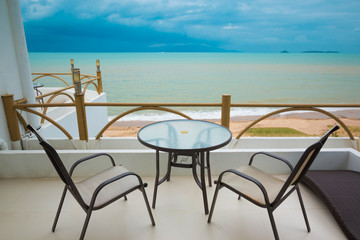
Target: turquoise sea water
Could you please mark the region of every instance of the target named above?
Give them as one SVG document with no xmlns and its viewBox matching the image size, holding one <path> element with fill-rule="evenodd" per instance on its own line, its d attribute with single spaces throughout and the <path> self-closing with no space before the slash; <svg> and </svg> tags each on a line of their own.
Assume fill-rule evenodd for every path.
<svg viewBox="0 0 360 240">
<path fill-rule="evenodd" d="M 201 103 L 205 102 L 216 103 L 221 101 L 221 94 L 231 94 L 233 103 L 360 103 L 360 54 L 300 53 L 278 54 L 272 53 L 131 53 L 29 53 L 30 63 L 32 72 L 70 72 L 70 58 L 74 59 L 75 65 L 83 73 L 95 75 L 96 71 L 95 59 L 100 59 L 104 90 L 107 94 L 108 102 L 194 102 Z M 185 112 L 194 118 L 220 118 L 220 109 L 208 108 L 206 109 L 185 109 Z M 126 120 L 157 118 L 159 113 L 147 112 L 141 112 L 129 116 Z M 232 111 L 232 116 L 263 113 L 269 109 L 239 109 Z M 109 115 L 116 115 L 125 109 L 109 108 Z"/>
</svg>

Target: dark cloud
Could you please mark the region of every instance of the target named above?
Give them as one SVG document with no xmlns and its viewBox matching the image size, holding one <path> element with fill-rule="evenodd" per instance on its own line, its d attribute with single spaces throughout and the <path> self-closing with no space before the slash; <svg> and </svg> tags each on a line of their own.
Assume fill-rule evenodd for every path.
<svg viewBox="0 0 360 240">
<path fill-rule="evenodd" d="M 360 52 L 360 4 L 359 0 L 337 1 L 313 0 L 291 1 L 280 0 L 276 1 L 265 0 L 245 1 L 186 0 L 171 1 L 155 0 L 150 1 L 140 0 L 124 0 L 120 1 L 110 0 L 80 0 L 76 1 L 68 0 L 21 0 L 25 30 L 29 51 L 224 51 L 255 51 L 276 52 L 284 49 L 295 52 L 307 50 L 332 50 L 346 52 Z"/>
<path fill-rule="evenodd" d="M 134 27 L 110 23 L 103 19 L 79 19 L 62 13 L 58 13 L 45 21 L 41 20 L 37 20 L 29 21 L 24 23 L 26 37 L 29 51 L 36 52 L 46 51 L 65 52 L 81 52 L 94 51 L 105 52 L 128 51 L 220 51 L 224 50 L 216 47 L 216 42 L 209 41 L 191 38 L 183 34 L 162 32 L 146 27 Z"/>
</svg>

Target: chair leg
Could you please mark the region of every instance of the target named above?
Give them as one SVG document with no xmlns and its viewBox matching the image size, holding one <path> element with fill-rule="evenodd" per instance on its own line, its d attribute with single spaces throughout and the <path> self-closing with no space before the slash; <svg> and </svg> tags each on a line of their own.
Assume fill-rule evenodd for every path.
<svg viewBox="0 0 360 240">
<path fill-rule="evenodd" d="M 83 240 L 88 226 L 89 222 L 92 212 L 92 207 L 91 207 L 87 210 L 87 214 L 83 227 L 79 240 Z"/>
<path fill-rule="evenodd" d="M 303 214 L 307 229 L 308 232 L 312 231 L 311 230 L 309 222 L 307 216 L 304 204 L 302 198 L 300 190 L 299 185 L 297 185 L 296 188 L 299 199 L 299 200 Z"/>
<path fill-rule="evenodd" d="M 52 232 L 55 232 L 56 227 L 60 214 L 63 204 L 66 194 L 67 190 L 66 186 L 65 185 L 63 192 L 58 208 L 53 224 L 52 228 Z"/>
<path fill-rule="evenodd" d="M 151 221 L 153 226 L 155 226 L 155 221 L 153 216 L 152 213 L 149 203 L 146 193 L 145 189 L 142 185 L 140 189 L 140 190 L 142 193 L 145 201 L 146 207 L 148 211 Z"/>
<path fill-rule="evenodd" d="M 213 213 L 215 206 L 218 194 L 218 192 L 220 189 L 220 182 L 218 182 L 216 186 L 216 187 L 212 203 L 208 219 L 208 223 L 210 223 L 212 218 Z"/>
<path fill-rule="evenodd" d="M 271 208 L 269 207 L 267 207 L 268 213 L 270 220 L 274 235 L 275 239 L 278 240 L 279 240 L 279 236 L 277 230 L 275 222 L 273 215 L 273 212 Z"/>
</svg>

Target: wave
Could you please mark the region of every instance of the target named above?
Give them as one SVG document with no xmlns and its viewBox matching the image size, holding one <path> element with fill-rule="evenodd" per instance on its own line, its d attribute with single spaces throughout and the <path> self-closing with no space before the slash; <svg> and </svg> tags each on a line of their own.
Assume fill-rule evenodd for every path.
<svg viewBox="0 0 360 240">
<path fill-rule="evenodd" d="M 183 117 L 172 113 L 162 112 L 148 112 L 144 111 L 144 112 L 130 114 L 118 120 L 119 121 L 157 121 L 179 119 L 183 119 Z M 231 113 L 230 117 L 255 116 L 261 116 L 273 112 L 282 108 L 234 108 L 235 109 L 231 109 Z M 192 110 L 185 110 L 181 113 L 185 114 L 193 119 L 221 119 L 221 110 L 200 110 L 196 111 Z M 333 112 L 343 110 L 346 108 L 341 109 L 339 108 L 320 108 L 329 112 Z M 303 113 L 310 112 L 312 111 L 296 111 L 296 113 Z M 109 116 L 109 121 L 116 117 L 117 116 Z M 289 112 L 279 114 L 284 115 L 289 114 Z M 348 108 L 345 109 L 349 110 Z"/>
</svg>

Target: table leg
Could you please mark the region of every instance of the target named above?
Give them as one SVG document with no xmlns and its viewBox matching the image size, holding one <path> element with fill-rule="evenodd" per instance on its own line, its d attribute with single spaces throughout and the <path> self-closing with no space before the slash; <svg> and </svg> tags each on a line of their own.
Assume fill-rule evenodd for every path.
<svg viewBox="0 0 360 240">
<path fill-rule="evenodd" d="M 200 155 L 200 172 L 201 184 L 201 188 L 203 196 L 204 206 L 205 214 L 207 214 L 209 213 L 208 204 L 206 188 L 205 177 L 205 165 L 204 152 L 201 152 Z"/>
<path fill-rule="evenodd" d="M 196 183 L 199 187 L 201 190 L 202 188 L 201 180 L 199 180 L 199 178 L 197 174 L 197 160 L 199 156 L 200 158 L 200 154 L 199 152 L 198 156 L 195 154 L 192 155 L 192 170 L 194 179 Z"/>
<path fill-rule="evenodd" d="M 210 151 L 207 151 L 206 154 L 206 160 L 207 172 L 208 176 L 209 186 L 212 187 L 211 173 L 210 162 Z"/>
<path fill-rule="evenodd" d="M 156 201 L 157 191 L 159 183 L 159 176 L 160 168 L 159 164 L 160 166 L 159 159 L 159 150 L 156 150 L 156 174 L 155 179 L 154 190 L 153 197 L 152 208 L 155 209 Z"/>
<path fill-rule="evenodd" d="M 170 181 L 171 169 L 171 162 L 174 155 L 175 158 L 175 154 L 174 154 L 170 152 L 169 154 L 168 152 L 168 167 L 166 177 L 167 175 L 167 181 Z"/>
</svg>

